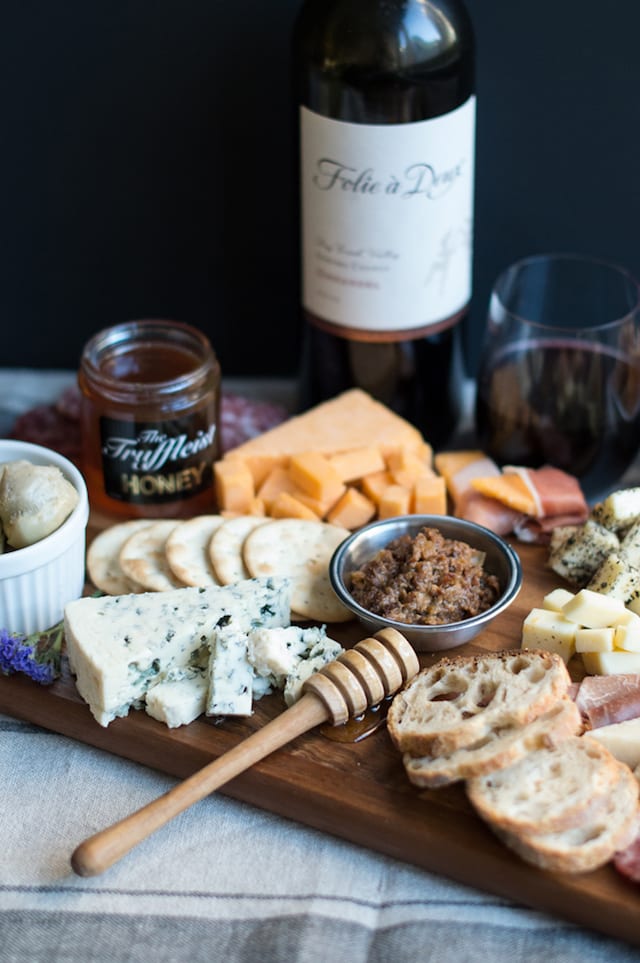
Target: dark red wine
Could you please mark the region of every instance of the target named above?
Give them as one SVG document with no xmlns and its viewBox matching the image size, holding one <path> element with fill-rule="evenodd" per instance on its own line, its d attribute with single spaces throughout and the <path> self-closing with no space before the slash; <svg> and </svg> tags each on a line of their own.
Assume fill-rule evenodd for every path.
<svg viewBox="0 0 640 963">
<path fill-rule="evenodd" d="M 478 442 L 498 463 L 538 467 L 544 464 L 552 464 L 577 476 L 588 497 L 598 497 L 617 483 L 636 455 L 640 438 L 640 368 L 622 353 L 601 345 L 546 339 L 519 342 L 504 349 L 484 365 L 479 375 L 476 413 Z"/>
<path fill-rule="evenodd" d="M 302 297 L 306 341 L 302 369 L 303 404 L 307 406 L 353 386 L 362 387 L 419 426 L 433 444 L 442 444 L 456 424 L 460 358 L 457 326 L 466 313 L 470 296 L 475 99 L 473 95 L 473 35 L 469 18 L 460 0 L 436 0 L 428 5 L 418 0 L 305 0 L 297 22 L 294 39 L 294 66 L 300 126 Z"/>
</svg>

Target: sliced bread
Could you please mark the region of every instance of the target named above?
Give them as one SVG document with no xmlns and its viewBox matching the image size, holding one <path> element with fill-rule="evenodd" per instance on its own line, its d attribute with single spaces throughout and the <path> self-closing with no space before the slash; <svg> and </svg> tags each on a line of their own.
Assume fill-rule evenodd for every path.
<svg viewBox="0 0 640 963">
<path fill-rule="evenodd" d="M 544 834 L 570 829 L 583 824 L 602 807 L 619 779 L 619 764 L 607 749 L 577 735 L 560 742 L 556 745 L 535 749 L 514 764 L 489 774 L 470 779 L 466 787 L 468 796 L 477 812 L 490 824 L 509 832 Z"/>
<path fill-rule="evenodd" d="M 559 655 L 541 650 L 516 650 L 475 656 L 462 656 L 445 658 L 419 673 L 393 700 L 387 720 L 389 734 L 399 751 L 415 756 L 448 754 L 489 736 L 492 730 L 527 724 L 548 710 L 567 693 L 571 681 L 565 665 Z"/>
<path fill-rule="evenodd" d="M 524 860 L 537 867 L 548 871 L 572 873 L 589 872 L 605 864 L 634 840 L 638 830 L 638 784 L 630 769 L 622 763 L 618 763 L 618 777 L 604 805 L 592 816 L 584 820 L 581 825 L 565 830 L 547 834 L 537 833 L 526 834 L 509 832 L 494 824 L 489 824 L 498 837 Z"/>
<path fill-rule="evenodd" d="M 494 730 L 475 742 L 452 753 L 436 757 L 414 757 L 405 752 L 403 762 L 408 778 L 414 785 L 424 788 L 437 788 L 458 781 L 490 773 L 514 763 L 533 750 L 555 746 L 565 739 L 579 732 L 581 727 L 581 716 L 574 702 L 566 697 L 561 699 L 550 710 L 525 726 L 509 726 Z"/>
</svg>

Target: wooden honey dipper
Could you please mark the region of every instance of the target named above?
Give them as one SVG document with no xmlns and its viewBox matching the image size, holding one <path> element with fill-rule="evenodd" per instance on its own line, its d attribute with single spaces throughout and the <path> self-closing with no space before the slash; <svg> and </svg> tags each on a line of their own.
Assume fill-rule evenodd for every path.
<svg viewBox="0 0 640 963">
<path fill-rule="evenodd" d="M 87 877 L 100 874 L 129 852 L 132 848 L 177 815 L 291 740 L 322 723 L 342 724 L 392 695 L 417 673 L 419 665 L 415 652 L 403 635 L 394 629 L 385 629 L 358 643 L 306 680 L 301 699 L 262 728 L 157 799 L 111 826 L 82 842 L 71 855 L 71 866 L 76 874 Z"/>
</svg>

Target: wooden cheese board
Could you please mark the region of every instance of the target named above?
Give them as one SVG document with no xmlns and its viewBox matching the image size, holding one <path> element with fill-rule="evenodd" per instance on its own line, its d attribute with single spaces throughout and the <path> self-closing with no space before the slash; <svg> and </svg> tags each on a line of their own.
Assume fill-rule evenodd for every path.
<svg viewBox="0 0 640 963">
<path fill-rule="evenodd" d="M 422 792 L 408 784 L 400 758 L 383 727 L 359 741 L 335 741 L 334 733 L 317 730 L 307 733 L 236 778 L 221 790 L 230 796 L 333 835 L 475 887 L 640 945 L 640 888 L 620 877 L 611 866 L 581 876 L 561 875 L 535 870 L 504 847 L 472 810 L 461 787 Z M 41 687 L 23 675 L 0 676 L 0 711 L 177 777 L 184 778 L 210 762 L 284 709 L 280 695 L 269 696 L 256 703 L 254 715 L 246 720 L 229 720 L 217 724 L 202 718 L 188 726 L 171 730 L 138 710 L 102 729 L 78 694 L 68 668 L 53 686 Z M 522 619 L 532 607 L 540 604 L 544 594 L 558 585 L 558 578 L 546 568 L 546 550 L 538 546 L 517 545 L 524 571 L 523 587 L 513 606 L 471 643 L 456 651 L 496 651 L 519 646 Z M 356 623 L 330 627 L 330 634 L 346 645 L 353 644 L 365 634 Z M 437 659 L 436 655 L 420 655 L 423 666 Z"/>
</svg>

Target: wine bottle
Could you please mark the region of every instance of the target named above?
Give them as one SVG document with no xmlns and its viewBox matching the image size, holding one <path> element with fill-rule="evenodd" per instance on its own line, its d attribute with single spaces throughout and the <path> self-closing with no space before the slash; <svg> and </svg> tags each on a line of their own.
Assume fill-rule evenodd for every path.
<svg viewBox="0 0 640 963">
<path fill-rule="evenodd" d="M 300 142 L 301 293 L 304 322 L 301 396 L 304 407 L 351 387 L 360 386 L 417 425 L 434 446 L 446 442 L 457 422 L 461 376 L 460 324 L 469 309 L 471 282 L 475 119 L 473 30 L 467 11 L 459 0 L 304 0 L 294 28 L 293 58 Z"/>
</svg>

